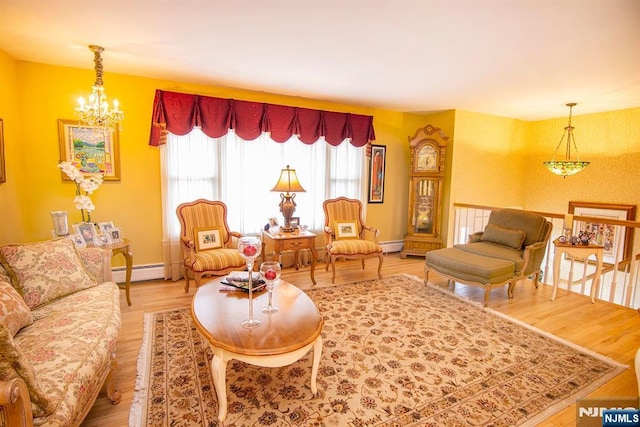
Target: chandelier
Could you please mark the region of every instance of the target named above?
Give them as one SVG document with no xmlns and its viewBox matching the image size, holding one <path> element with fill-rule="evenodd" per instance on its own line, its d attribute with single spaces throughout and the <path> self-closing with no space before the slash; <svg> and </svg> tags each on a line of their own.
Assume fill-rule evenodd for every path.
<svg viewBox="0 0 640 427">
<path fill-rule="evenodd" d="M 75 110 L 76 114 L 80 120 L 91 126 L 104 127 L 113 127 L 124 118 L 124 114 L 119 108 L 119 104 L 117 100 L 113 100 L 113 108 L 109 109 L 107 98 L 103 84 L 102 76 L 103 74 L 103 68 L 101 54 L 104 50 L 101 46 L 91 45 L 89 47 L 94 53 L 94 60 L 96 76 L 96 80 L 92 89 L 92 93 L 89 98 L 87 103 L 83 97 L 78 98 L 78 105 Z"/>
<path fill-rule="evenodd" d="M 570 108 L 568 126 L 564 127 L 565 131 L 555 151 L 551 161 L 544 162 L 544 165 L 553 173 L 564 178 L 567 176 L 573 175 L 581 171 L 590 164 L 590 162 L 580 161 L 577 148 L 573 134 L 574 127 L 571 125 L 572 109 L 577 103 L 567 103 L 566 105 Z M 565 160 L 556 160 L 556 155 L 566 135 L 567 139 L 566 144 Z M 576 155 L 576 160 L 571 160 L 571 145 L 573 145 Z"/>
</svg>

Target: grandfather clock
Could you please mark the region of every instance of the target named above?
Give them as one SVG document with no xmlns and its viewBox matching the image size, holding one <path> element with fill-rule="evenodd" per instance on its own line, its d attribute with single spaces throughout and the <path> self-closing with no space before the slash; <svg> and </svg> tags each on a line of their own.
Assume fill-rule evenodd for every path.
<svg viewBox="0 0 640 427">
<path fill-rule="evenodd" d="M 424 256 L 427 251 L 441 248 L 443 244 L 441 237 L 443 187 L 445 174 L 445 149 L 449 137 L 445 136 L 440 128 L 428 125 L 423 128 L 417 130 L 413 136 L 408 138 L 411 152 L 411 165 L 409 183 L 408 227 L 400 257 L 405 259 L 407 255 L 416 256 Z"/>
</svg>

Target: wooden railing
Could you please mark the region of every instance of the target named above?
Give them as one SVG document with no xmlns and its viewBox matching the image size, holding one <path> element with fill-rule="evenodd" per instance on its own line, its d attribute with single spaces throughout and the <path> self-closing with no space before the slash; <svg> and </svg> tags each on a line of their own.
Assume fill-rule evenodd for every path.
<svg viewBox="0 0 640 427">
<path fill-rule="evenodd" d="M 626 259 L 624 250 L 625 238 L 621 237 L 614 240 L 614 246 L 606 250 L 599 288 L 596 298 L 629 308 L 640 309 L 640 222 L 575 215 L 573 219 L 574 223 L 574 230 L 578 230 L 582 222 L 593 222 L 613 226 L 615 236 L 624 236 L 628 229 L 634 230 L 632 241 L 625 243 L 631 247 L 630 254 Z M 564 258 L 561 262 L 558 296 L 567 291 L 567 286 L 571 292 L 578 292 L 584 295 L 590 295 L 595 271 L 595 263 L 591 260 Z M 454 227 L 453 240 L 448 246 L 466 242 L 468 235 L 474 232 L 483 231 L 492 210 L 499 207 L 454 203 Z M 553 226 L 542 267 L 541 283 L 553 286 L 553 266 L 554 246 L 552 241 L 563 234 L 564 213 L 555 213 L 532 211 L 544 217 L 551 222 Z M 567 284 L 570 276 L 572 285 Z"/>
</svg>

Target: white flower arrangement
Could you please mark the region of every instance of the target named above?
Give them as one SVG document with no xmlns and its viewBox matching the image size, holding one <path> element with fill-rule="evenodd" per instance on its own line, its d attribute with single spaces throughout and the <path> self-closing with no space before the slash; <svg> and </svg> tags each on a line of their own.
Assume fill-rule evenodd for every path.
<svg viewBox="0 0 640 427">
<path fill-rule="evenodd" d="M 91 212 L 96 209 L 89 195 L 99 188 L 103 181 L 103 175 L 92 175 L 86 178 L 71 162 L 63 161 L 59 161 L 58 166 L 75 184 L 76 188 L 76 195 L 74 199 L 75 207 L 81 211 L 82 217 L 82 221 L 85 222 L 85 209 L 87 212 L 86 222 L 91 222 Z"/>
</svg>

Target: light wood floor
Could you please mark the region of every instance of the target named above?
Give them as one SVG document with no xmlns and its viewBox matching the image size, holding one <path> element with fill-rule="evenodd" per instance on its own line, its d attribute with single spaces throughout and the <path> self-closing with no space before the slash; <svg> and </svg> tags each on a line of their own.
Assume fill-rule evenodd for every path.
<svg viewBox="0 0 640 427">
<path fill-rule="evenodd" d="M 516 287 L 514 300 L 507 300 L 506 287 L 492 290 L 489 307 L 574 343 L 587 348 L 630 366 L 630 368 L 594 392 L 591 397 L 633 397 L 638 395 L 633 363 L 634 353 L 640 345 L 640 314 L 635 310 L 622 308 L 605 302 L 590 303 L 589 298 L 560 290 L 555 302 L 550 301 L 551 286 L 541 286 L 538 290 L 528 281 L 521 281 Z M 144 313 L 182 307 L 189 307 L 194 291 L 192 287 L 188 294 L 183 291 L 184 282 L 151 281 L 134 283 L 131 288 L 132 307 L 127 306 L 123 290 L 121 294 L 122 327 L 118 343 L 118 374 L 117 385 L 122 394 L 122 402 L 118 405 L 111 405 L 107 397 L 101 394 L 82 426 L 127 426 L 130 405 L 133 399 L 137 359 L 141 343 Z M 375 260 L 368 260 L 364 272 L 359 261 L 344 261 L 337 264 L 336 284 L 374 278 L 377 265 Z M 411 274 L 423 278 L 424 259 L 420 257 L 401 259 L 398 254 L 390 254 L 385 257 L 383 268 L 383 276 L 401 273 Z M 308 266 L 297 271 L 292 268 L 283 270 L 283 279 L 305 289 L 311 288 Z M 574 404 L 545 421 L 543 426 L 575 426 L 576 413 Z M 481 303 L 485 292 L 479 288 L 456 284 L 455 293 Z M 331 271 L 325 272 L 325 264 L 319 262 L 315 274 L 318 286 L 331 286 Z M 437 284 L 447 287 L 446 281 L 436 280 Z"/>
</svg>

